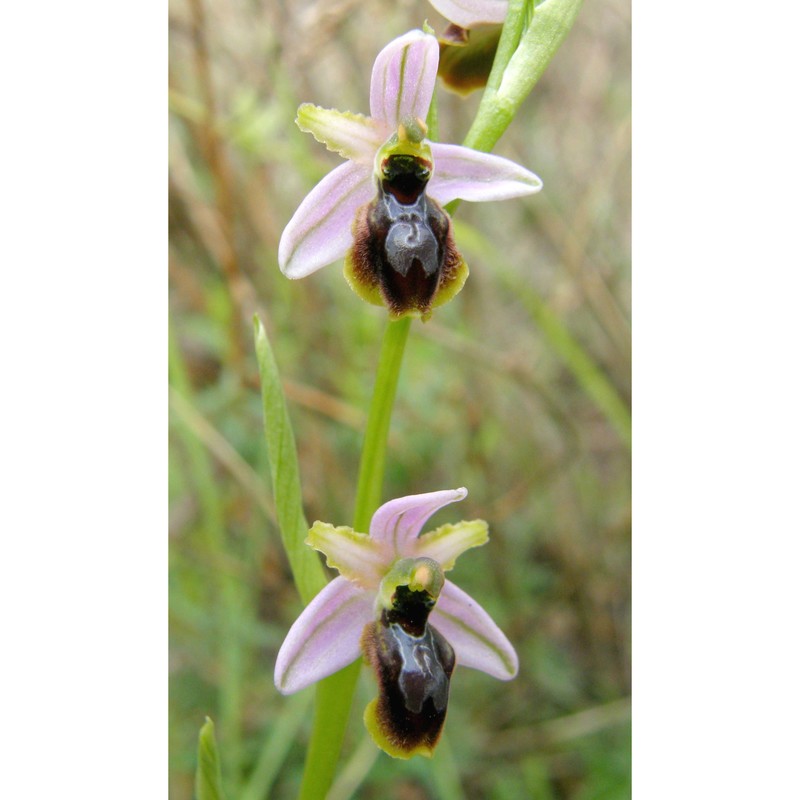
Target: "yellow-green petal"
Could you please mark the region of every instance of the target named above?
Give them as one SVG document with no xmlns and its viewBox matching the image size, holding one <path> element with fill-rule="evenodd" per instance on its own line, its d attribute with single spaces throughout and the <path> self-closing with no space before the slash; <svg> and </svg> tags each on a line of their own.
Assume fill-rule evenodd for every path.
<svg viewBox="0 0 800 800">
<path fill-rule="evenodd" d="M 358 114 L 323 108 L 306 102 L 298 108 L 296 123 L 301 130 L 312 134 L 317 141 L 323 144 L 331 151 L 337 153 L 345 158 L 367 165 L 372 165 L 376 150 L 381 145 L 382 137 L 377 125 L 368 117 Z"/>
<path fill-rule="evenodd" d="M 376 588 L 388 566 L 380 545 L 365 534 L 357 532 L 346 526 L 334 526 L 317 520 L 310 530 L 305 543 L 325 554 L 328 566 L 337 569 L 341 575 L 362 588 Z"/>
<path fill-rule="evenodd" d="M 446 524 L 429 533 L 424 534 L 415 543 L 414 548 L 416 556 L 423 556 L 433 559 L 441 565 L 442 570 L 449 570 L 453 568 L 457 557 L 468 549 L 484 545 L 489 539 L 487 523 L 481 519 L 453 524 Z"/>
</svg>

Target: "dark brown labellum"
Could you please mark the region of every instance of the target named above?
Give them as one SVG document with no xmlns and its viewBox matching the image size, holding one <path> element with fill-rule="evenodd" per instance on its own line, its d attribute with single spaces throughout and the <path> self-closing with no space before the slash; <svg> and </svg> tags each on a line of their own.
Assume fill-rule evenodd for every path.
<svg viewBox="0 0 800 800">
<path fill-rule="evenodd" d="M 391 304 L 399 309 L 414 308 L 424 311 L 429 308 L 439 283 L 445 243 L 445 238 L 449 223 L 442 211 L 434 206 L 423 193 L 410 205 L 401 205 L 392 195 L 384 195 L 376 205 L 371 220 L 373 230 L 386 233 L 378 262 L 379 280 Z"/>
<path fill-rule="evenodd" d="M 409 756 L 416 752 L 431 752 L 439 739 L 446 715 L 450 678 L 455 665 L 455 656 L 451 646 L 436 629 L 425 623 L 420 636 L 409 633 L 401 622 L 389 622 L 385 611 L 381 619 L 367 626 L 362 637 L 362 647 L 377 676 L 380 691 L 376 707 L 376 721 L 383 735 L 397 755 Z"/>
<path fill-rule="evenodd" d="M 358 210 L 354 229 L 354 244 L 351 254 L 353 277 L 365 287 L 377 286 L 384 302 L 396 317 L 412 311 L 427 316 L 439 289 L 453 279 L 461 261 L 452 238 L 450 219 L 436 201 L 426 195 L 425 188 L 430 172 L 430 165 L 425 161 L 408 156 L 391 156 L 382 167 L 383 178 L 378 182 L 376 198 Z"/>
</svg>

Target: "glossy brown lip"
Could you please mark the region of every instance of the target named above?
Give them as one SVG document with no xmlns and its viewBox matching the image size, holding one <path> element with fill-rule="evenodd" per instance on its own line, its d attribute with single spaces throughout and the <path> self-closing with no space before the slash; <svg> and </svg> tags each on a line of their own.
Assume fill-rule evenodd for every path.
<svg viewBox="0 0 800 800">
<path fill-rule="evenodd" d="M 391 181 L 393 192 L 384 190 L 385 179 L 379 183 L 376 197 L 359 211 L 354 228 L 353 271 L 357 279 L 370 286 L 377 285 L 388 308 L 397 316 L 413 311 L 427 314 L 441 285 L 459 265 L 461 260 L 453 242 L 449 217 L 434 200 L 428 197 L 416 176 L 403 171 L 395 175 Z M 410 203 L 403 203 L 399 197 L 417 195 Z"/>
<path fill-rule="evenodd" d="M 433 604 L 426 592 L 406 592 L 396 599 L 393 608 L 383 612 L 380 619 L 366 626 L 362 636 L 362 650 L 375 672 L 379 687 L 375 718 L 383 734 L 395 749 L 409 755 L 422 748 L 432 751 L 440 737 L 447 711 L 450 680 L 455 664 L 454 651 L 445 638 L 426 621 Z"/>
</svg>

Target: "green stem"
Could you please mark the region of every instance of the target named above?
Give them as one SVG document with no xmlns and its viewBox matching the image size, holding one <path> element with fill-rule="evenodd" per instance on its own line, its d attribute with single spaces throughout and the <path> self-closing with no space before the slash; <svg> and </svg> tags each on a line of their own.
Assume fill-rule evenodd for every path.
<svg viewBox="0 0 800 800">
<path fill-rule="evenodd" d="M 411 317 L 405 317 L 395 322 L 388 322 L 382 345 L 361 457 L 354 514 L 354 530 L 367 532 L 371 516 L 380 504 L 382 491 L 386 452 L 391 416 L 405 347 L 411 323 Z"/>
<path fill-rule="evenodd" d="M 463 144 L 476 150 L 490 152 L 514 118 L 521 104 L 530 92 L 559 48 L 574 22 L 583 0 L 547 0 L 534 9 L 532 0 L 510 0 L 508 13 L 505 21 L 491 73 L 476 116 Z"/>
<path fill-rule="evenodd" d="M 485 99 L 487 95 L 493 96 L 500 87 L 505 70 L 509 62 L 518 48 L 526 20 L 527 0 L 509 0 L 508 9 L 501 33 L 492 67 L 473 127 L 481 117 L 481 111 L 485 106 Z"/>
<path fill-rule="evenodd" d="M 463 144 L 473 149 L 489 152 L 513 119 L 516 109 L 500 101 L 499 90 L 507 67 L 520 44 L 526 19 L 526 0 L 510 0 L 506 17 L 490 75 L 480 103 L 478 111 Z"/>
<path fill-rule="evenodd" d="M 411 322 L 410 316 L 395 322 L 389 321 L 384 335 L 361 456 L 353 526 L 356 531 L 367 532 L 372 515 L 381 502 L 389 428 L 404 351 Z M 314 722 L 299 796 L 300 800 L 324 800 L 333 781 L 360 667 L 360 660 L 319 683 L 317 687 Z"/>
</svg>

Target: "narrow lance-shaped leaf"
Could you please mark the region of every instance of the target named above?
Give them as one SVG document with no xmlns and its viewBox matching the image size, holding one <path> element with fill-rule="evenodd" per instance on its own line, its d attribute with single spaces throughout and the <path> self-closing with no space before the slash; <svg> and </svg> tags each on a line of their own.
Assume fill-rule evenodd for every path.
<svg viewBox="0 0 800 800">
<path fill-rule="evenodd" d="M 198 758 L 195 781 L 195 791 L 197 800 L 225 800 L 222 788 L 221 769 L 214 731 L 214 724 L 210 718 L 206 716 L 206 720 L 200 731 L 198 739 Z"/>
<path fill-rule="evenodd" d="M 275 360 L 262 323 L 256 315 L 254 319 L 255 344 L 260 373 L 265 431 L 276 512 L 283 542 L 298 591 L 304 603 L 308 603 L 327 583 L 322 565 L 314 552 L 304 544 L 309 528 L 302 507 L 302 496 L 295 440 Z"/>
</svg>

